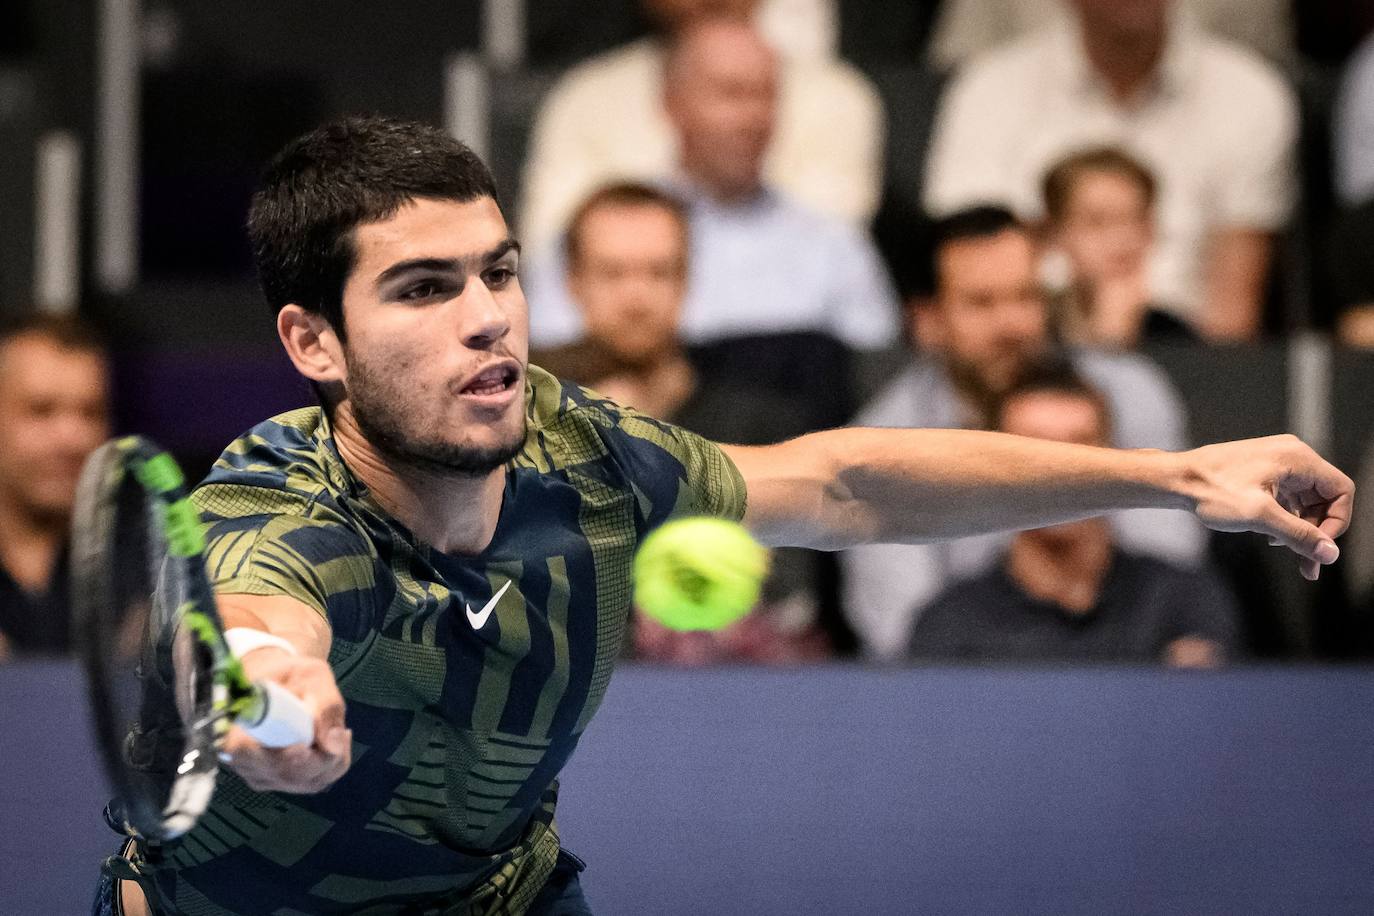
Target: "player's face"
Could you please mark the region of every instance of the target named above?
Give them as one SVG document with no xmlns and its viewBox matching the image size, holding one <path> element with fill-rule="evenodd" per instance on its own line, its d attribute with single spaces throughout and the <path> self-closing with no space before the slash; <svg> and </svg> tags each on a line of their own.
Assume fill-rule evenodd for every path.
<svg viewBox="0 0 1374 916">
<path fill-rule="evenodd" d="M 1083 174 L 1069 194 L 1062 220 L 1055 233 L 1058 243 L 1068 257 L 1078 278 L 1091 282 L 1123 277 L 1142 270 L 1152 241 L 1151 215 L 1144 190 L 1124 175 L 1107 170 Z"/>
<path fill-rule="evenodd" d="M 673 213 L 657 205 L 605 206 L 588 213 L 581 226 L 577 258 L 569 277 L 570 292 L 581 307 L 588 335 L 621 360 L 632 365 L 643 364 L 676 347 L 680 311 L 686 284 L 686 239 L 682 225 Z"/>
<path fill-rule="evenodd" d="M 109 435 L 107 366 L 103 358 L 93 352 L 63 348 L 40 335 L 22 335 L 0 349 L 0 486 L 7 498 L 32 515 L 59 520 L 70 514 L 80 469 L 86 457 Z"/>
<path fill-rule="evenodd" d="M 524 387 L 528 350 L 528 311 L 517 276 L 519 251 L 494 200 L 483 197 L 467 203 L 417 199 L 386 220 L 360 226 L 353 235 L 357 261 L 344 289 L 344 385 L 349 409 L 372 445 L 392 458 L 430 469 L 478 475 L 494 470 L 519 451 L 525 436 Z"/>
<path fill-rule="evenodd" d="M 1024 232 L 1009 230 L 992 237 L 961 240 L 945 245 L 938 255 L 939 287 L 933 323 L 938 344 L 954 367 L 976 379 L 990 393 L 1005 390 L 1033 357 L 1042 351 L 1048 343 L 1047 309 L 1037 276 L 1036 248 Z"/>
</svg>

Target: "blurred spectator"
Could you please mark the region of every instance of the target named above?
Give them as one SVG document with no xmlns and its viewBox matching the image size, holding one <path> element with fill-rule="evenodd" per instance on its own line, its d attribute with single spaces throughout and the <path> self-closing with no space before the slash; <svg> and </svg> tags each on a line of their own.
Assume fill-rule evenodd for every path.
<svg viewBox="0 0 1374 916">
<path fill-rule="evenodd" d="M 73 318 L 31 317 L 14 321 L 0 331 L 0 656 L 58 653 L 70 648 L 66 544 L 77 481 L 84 459 L 108 434 L 108 367 L 102 347 L 90 329 Z"/>
<path fill-rule="evenodd" d="M 599 184 L 618 179 L 662 180 L 671 176 L 681 157 L 664 102 L 664 72 L 669 45 L 702 19 L 726 16 L 746 20 L 759 14 L 759 0 L 643 0 L 647 12 L 659 27 L 661 33 L 588 60 L 565 75 L 551 91 L 535 122 L 523 178 L 519 230 L 529 250 L 540 253 L 555 242 L 574 206 Z M 769 151 L 765 169 L 767 181 L 806 206 L 860 225 L 876 210 L 882 182 L 884 115 L 876 90 L 856 69 L 831 56 L 809 54 L 788 59 L 779 66 L 777 139 Z M 718 88 L 719 101 L 727 105 L 729 96 L 749 89 L 729 80 Z"/>
<path fill-rule="evenodd" d="M 997 567 L 974 579 L 953 583 L 924 611 L 911 636 L 910 654 L 923 659 L 1033 662 L 1052 661 L 1164 663 L 1182 667 L 1215 667 L 1234 651 L 1237 641 L 1237 613 L 1233 598 L 1210 572 L 1185 569 L 1119 549 L 1107 521 L 1097 518 L 1018 533 Z M 1107 446 L 1110 423 L 1106 401 L 1064 364 L 1039 366 L 1008 392 L 999 406 L 997 427 L 1004 432 L 1084 445 Z"/>
<path fill-rule="evenodd" d="M 945 0 L 937 19 L 930 49 L 931 62 L 941 68 L 953 68 L 987 50 L 1040 29 L 1067 15 L 1065 0 Z M 1181 0 L 1208 31 L 1258 52 L 1277 64 L 1288 64 L 1293 59 L 1295 39 L 1289 0 Z M 1134 0 L 1116 0 L 1124 6 Z"/>
<path fill-rule="evenodd" d="M 790 404 L 780 396 L 696 372 L 678 337 L 678 323 L 688 270 L 687 218 L 684 207 L 673 197 L 646 185 L 621 183 L 597 191 L 574 213 L 567 235 L 568 281 L 573 297 L 582 310 L 587 334 L 580 342 L 533 355 L 533 361 L 557 375 L 584 384 L 613 399 L 713 439 L 738 444 L 765 444 L 786 438 L 792 426 Z M 677 664 L 700 664 L 729 660 L 788 662 L 825 656 L 828 642 L 817 626 L 816 573 L 814 556 L 805 550 L 777 550 L 762 602 L 749 617 L 717 633 L 676 633 L 640 616 L 636 621 L 635 644 L 638 657 Z"/>
<path fill-rule="evenodd" d="M 692 254 L 681 328 L 683 339 L 700 350 L 710 343 L 709 371 L 785 394 L 794 404 L 792 434 L 845 421 L 852 404 L 836 404 L 835 392 L 846 390 L 847 348 L 876 349 L 887 345 L 896 337 L 896 297 L 871 240 L 840 220 L 814 213 L 763 182 L 762 165 L 772 134 L 777 65 L 773 55 L 748 23 L 716 19 L 697 23 L 683 33 L 666 62 L 666 107 L 680 139 L 680 178 L 672 187 L 689 206 Z M 540 347 L 564 343 L 577 338 L 583 321 L 568 297 L 563 252 L 535 263 L 525 288 L 531 305 L 532 339 Z"/>
<path fill-rule="evenodd" d="M 1158 243 L 1151 265 L 1151 295 L 1212 340 L 1250 339 L 1258 332 L 1276 231 L 1284 225 L 1295 195 L 1294 160 L 1297 113 L 1294 95 L 1272 68 L 1256 55 L 1208 35 L 1185 9 L 1172 9 L 1169 0 L 1071 0 L 1078 21 L 1066 20 L 974 59 L 951 85 L 938 116 L 925 192 L 926 205 L 937 215 L 983 200 L 1007 200 L 1027 219 L 1039 215 L 1039 180 L 1050 164 L 1078 148 L 1108 144 L 1123 147 L 1146 163 L 1159 180 Z"/>
<path fill-rule="evenodd" d="M 1327 264 L 1338 306 L 1337 337 L 1340 343 L 1353 348 L 1374 349 L 1374 257 L 1374 197 L 1338 216 L 1327 256 Z"/>
<path fill-rule="evenodd" d="M 1123 349 L 1133 348 L 1144 339 L 1195 339 L 1189 327 L 1153 301 L 1148 278 L 1148 259 L 1154 242 L 1154 208 L 1158 189 L 1153 175 L 1137 160 L 1114 147 L 1105 147 L 1072 154 L 1051 167 L 1042 184 L 1048 242 L 1056 255 L 1051 260 L 1063 268 L 1064 276 L 1055 278 L 1054 310 L 1056 330 L 1071 344 Z"/>
<path fill-rule="evenodd" d="M 1352 207 L 1374 199 L 1374 36 L 1365 39 L 1346 66 L 1333 112 L 1333 137 L 1334 184 L 1338 197 L 1345 206 Z"/>
<path fill-rule="evenodd" d="M 989 428 L 996 403 L 1030 366 L 1052 350 L 1047 303 L 1037 280 L 1037 250 L 1030 230 L 1002 207 L 979 207 L 948 216 L 934 228 L 936 296 L 911 310 L 912 337 L 928 352 L 914 359 L 855 419 L 855 425 L 886 427 Z M 931 545 L 877 545 L 850 550 L 843 556 L 845 610 L 866 654 L 889 659 L 905 652 L 914 616 L 952 580 L 984 572 L 1010 540 L 1004 534 Z M 1126 448 L 1152 447 L 1173 450 L 1186 448 L 1186 419 L 1181 401 L 1159 368 L 1137 354 L 1074 350 L 1070 357 L 1075 368 L 1106 396 L 1112 413 L 1112 441 Z M 1205 532 L 1184 514 L 1159 510 L 1142 510 L 1113 515 L 1112 522 L 1124 548 L 1184 563 L 1199 563 L 1206 546 Z"/>
<path fill-rule="evenodd" d="M 1352 523 L 1342 548 L 1342 561 L 1345 565 L 1345 577 L 1351 606 L 1362 620 L 1366 630 L 1374 629 L 1374 497 L 1374 439 L 1368 445 L 1358 470 L 1357 489 L 1360 497 L 1356 501 Z"/>
</svg>

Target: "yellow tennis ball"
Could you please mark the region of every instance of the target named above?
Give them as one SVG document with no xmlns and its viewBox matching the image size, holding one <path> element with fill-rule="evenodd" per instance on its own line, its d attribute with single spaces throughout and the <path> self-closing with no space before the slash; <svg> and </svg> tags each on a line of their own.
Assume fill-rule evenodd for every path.
<svg viewBox="0 0 1374 916">
<path fill-rule="evenodd" d="M 644 539 L 634 560 L 635 603 L 644 613 L 671 629 L 683 631 L 720 629 L 743 617 L 755 604 L 768 569 L 768 552 L 738 523 L 714 517 L 690 517 L 667 522 Z"/>
</svg>

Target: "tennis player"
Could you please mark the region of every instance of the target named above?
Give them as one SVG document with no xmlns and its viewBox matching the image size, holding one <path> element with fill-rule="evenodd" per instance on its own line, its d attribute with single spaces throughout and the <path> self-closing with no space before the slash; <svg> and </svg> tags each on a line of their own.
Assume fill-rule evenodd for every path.
<svg viewBox="0 0 1374 916">
<path fill-rule="evenodd" d="M 703 513 L 743 520 L 766 544 L 834 549 L 869 541 L 921 541 L 1060 523 L 1118 509 L 1167 506 L 1194 512 L 1213 529 L 1261 531 L 1294 551 L 1307 578 L 1334 559 L 1352 509 L 1353 483 L 1296 439 L 1286 436 L 1210 446 L 1185 453 L 1118 451 L 960 430 L 836 430 L 756 449 L 717 445 L 561 382 L 527 362 L 528 313 L 518 278 L 520 252 L 497 203 L 491 176 L 472 152 L 434 128 L 384 119 L 348 119 L 293 140 L 272 164 L 252 205 L 249 227 L 263 286 L 286 352 L 319 393 L 322 406 L 275 416 L 230 445 L 194 497 L 209 525 L 209 563 L 227 628 L 250 677 L 281 681 L 315 710 L 315 744 L 269 751 L 238 732 L 226 744 L 231 759 L 207 815 L 175 845 L 127 844 L 124 863 L 105 877 L 97 907 L 126 913 L 275 914 L 335 913 L 586 914 L 578 860 L 561 850 L 554 818 L 560 772 L 602 700 L 628 624 L 631 556 L 644 533 L 676 513 Z"/>
</svg>

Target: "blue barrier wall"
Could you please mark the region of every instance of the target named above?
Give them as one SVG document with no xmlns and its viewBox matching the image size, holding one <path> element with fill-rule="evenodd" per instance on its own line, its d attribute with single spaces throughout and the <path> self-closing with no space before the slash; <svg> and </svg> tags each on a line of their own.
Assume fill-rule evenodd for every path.
<svg viewBox="0 0 1374 916">
<path fill-rule="evenodd" d="M 1020 671 L 943 669 L 884 671 L 839 667 L 791 671 L 737 669 L 681 673 L 629 667 L 617 676 L 602 710 L 565 775 L 559 819 L 567 845 L 590 863 L 583 884 L 598 914 L 1085 913 L 1368 913 L 1374 906 L 1374 674 L 1369 670 L 1270 669 L 1201 674 L 1143 670 Z M 97 815 L 105 790 L 90 751 L 77 675 L 68 665 L 27 665 L 0 669 L 0 910 L 9 913 L 82 913 L 97 862 L 112 845 Z"/>
</svg>

